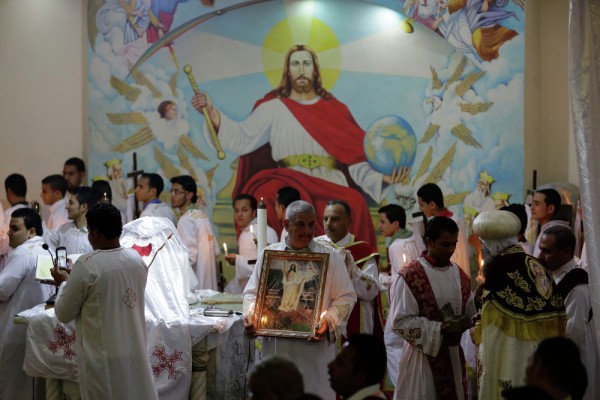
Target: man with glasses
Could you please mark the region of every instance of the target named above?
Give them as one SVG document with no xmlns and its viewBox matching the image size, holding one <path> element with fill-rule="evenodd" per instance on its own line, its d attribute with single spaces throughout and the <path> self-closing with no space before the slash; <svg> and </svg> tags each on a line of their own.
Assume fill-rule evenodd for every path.
<svg viewBox="0 0 600 400">
<path fill-rule="evenodd" d="M 218 290 L 216 267 L 216 257 L 220 254 L 219 247 L 215 239 L 208 216 L 202 211 L 196 208 L 196 203 L 198 199 L 196 182 L 189 174 L 171 178 L 171 204 L 174 209 L 178 209 L 181 215 L 176 228 L 189 252 L 189 260 L 198 280 L 198 288 Z"/>
</svg>

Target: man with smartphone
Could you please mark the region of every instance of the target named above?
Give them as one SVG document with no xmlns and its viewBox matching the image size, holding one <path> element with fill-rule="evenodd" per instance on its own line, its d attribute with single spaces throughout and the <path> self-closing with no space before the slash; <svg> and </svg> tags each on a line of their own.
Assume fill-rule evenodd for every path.
<svg viewBox="0 0 600 400">
<path fill-rule="evenodd" d="M 33 210 L 29 208 L 19 208 L 12 213 L 8 232 L 9 244 L 13 250 L 4 269 L 0 274 L 0 399 L 29 399 L 33 397 L 33 379 L 25 374 L 22 368 L 25 355 L 26 325 L 13 324 L 13 319 L 16 314 L 44 302 L 54 289 L 50 286 L 41 284 L 35 280 L 35 275 L 38 255 L 47 253 L 42 246 L 44 242 L 41 236 L 43 232 L 41 217 Z"/>
<path fill-rule="evenodd" d="M 145 262 L 135 250 L 121 247 L 119 239 L 122 231 L 121 213 L 113 204 L 98 203 L 88 211 L 87 218 L 90 242 L 95 251 L 81 256 L 75 264 L 71 273 L 57 268 L 52 268 L 52 276 L 60 285 L 55 307 L 55 315 L 63 324 L 75 320 L 77 333 L 77 361 L 79 373 L 79 386 L 83 398 L 98 399 L 103 398 L 158 399 L 146 348 L 146 333 L 144 299 L 148 271 Z"/>
</svg>

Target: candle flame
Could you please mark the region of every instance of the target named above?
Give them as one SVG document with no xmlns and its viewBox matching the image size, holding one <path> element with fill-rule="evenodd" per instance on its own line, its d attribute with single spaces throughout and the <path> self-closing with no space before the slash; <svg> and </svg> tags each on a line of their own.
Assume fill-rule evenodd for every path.
<svg viewBox="0 0 600 400">
<path fill-rule="evenodd" d="M 326 315 L 326 311 L 325 311 L 321 313 L 320 317 L 321 319 L 325 316 L 323 315 Z"/>
<path fill-rule="evenodd" d="M 406 255 L 403 253 L 403 262 L 406 263 L 407 259 Z"/>
<path fill-rule="evenodd" d="M 228 250 L 227 245 L 224 241 L 223 244 L 223 248 L 226 255 L 228 255 Z"/>
</svg>

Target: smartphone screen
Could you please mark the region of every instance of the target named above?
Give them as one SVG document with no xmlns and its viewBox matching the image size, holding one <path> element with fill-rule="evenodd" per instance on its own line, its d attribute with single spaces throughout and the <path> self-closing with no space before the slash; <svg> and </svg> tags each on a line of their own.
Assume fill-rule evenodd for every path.
<svg viewBox="0 0 600 400">
<path fill-rule="evenodd" d="M 67 251 L 65 247 L 58 247 L 56 250 L 56 255 L 57 263 L 58 267 L 62 269 L 62 268 L 66 269 L 67 267 Z"/>
</svg>

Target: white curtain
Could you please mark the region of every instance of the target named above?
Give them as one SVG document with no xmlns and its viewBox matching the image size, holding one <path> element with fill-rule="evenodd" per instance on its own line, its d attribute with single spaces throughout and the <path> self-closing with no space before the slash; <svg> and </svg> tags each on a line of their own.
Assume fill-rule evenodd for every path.
<svg viewBox="0 0 600 400">
<path fill-rule="evenodd" d="M 590 287 L 597 331 L 600 331 L 600 184 L 600 114 L 600 0 L 570 0 L 569 41 L 569 80 L 571 115 L 571 128 L 574 135 L 579 165 L 580 184 L 584 218 L 584 227 L 589 269 Z"/>
</svg>

